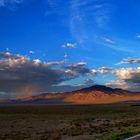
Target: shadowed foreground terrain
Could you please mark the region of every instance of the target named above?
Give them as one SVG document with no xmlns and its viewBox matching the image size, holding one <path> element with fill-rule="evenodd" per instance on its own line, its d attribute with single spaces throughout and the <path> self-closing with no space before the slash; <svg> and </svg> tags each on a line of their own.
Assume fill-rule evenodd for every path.
<svg viewBox="0 0 140 140">
<path fill-rule="evenodd" d="M 109 105 L 76 105 L 54 106 L 10 106 L 0 107 L 0 140 L 120 140 L 127 137 L 140 133 L 140 106 L 137 104 L 111 104 Z"/>
</svg>

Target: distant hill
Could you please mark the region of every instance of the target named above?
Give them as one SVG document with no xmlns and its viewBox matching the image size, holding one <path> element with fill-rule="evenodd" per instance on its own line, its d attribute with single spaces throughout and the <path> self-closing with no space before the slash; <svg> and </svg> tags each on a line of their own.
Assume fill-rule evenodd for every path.
<svg viewBox="0 0 140 140">
<path fill-rule="evenodd" d="M 46 104 L 44 105 L 51 104 L 95 104 L 112 103 L 123 102 L 132 101 L 136 101 L 140 100 L 140 94 L 135 92 L 131 92 L 126 90 L 119 89 L 115 89 L 108 87 L 100 85 L 95 85 L 93 86 L 75 91 L 62 93 L 43 93 L 39 95 L 35 96 L 27 97 L 29 98 L 11 100 L 9 99 L 4 100 L 0 100 L 0 104 Z"/>
</svg>

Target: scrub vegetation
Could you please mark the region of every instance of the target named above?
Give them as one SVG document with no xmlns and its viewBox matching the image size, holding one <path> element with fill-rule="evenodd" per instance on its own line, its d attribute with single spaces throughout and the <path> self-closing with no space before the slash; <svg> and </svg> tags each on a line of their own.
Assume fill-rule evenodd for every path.
<svg viewBox="0 0 140 140">
<path fill-rule="evenodd" d="M 140 106 L 132 104 L 112 104 L 108 105 L 82 105 L 48 106 L 10 106 L 0 107 L 0 140 L 121 140 L 127 137 L 129 137 L 140 133 Z"/>
</svg>

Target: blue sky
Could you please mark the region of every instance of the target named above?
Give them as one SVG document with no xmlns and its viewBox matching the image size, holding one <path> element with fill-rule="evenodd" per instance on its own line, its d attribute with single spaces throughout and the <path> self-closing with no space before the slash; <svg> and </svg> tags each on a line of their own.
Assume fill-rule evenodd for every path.
<svg viewBox="0 0 140 140">
<path fill-rule="evenodd" d="M 66 73 L 69 70 L 73 70 L 74 74 L 73 77 L 48 85 L 43 83 L 43 86 L 39 86 L 39 92 L 49 91 L 54 92 L 78 88 L 85 87 L 87 83 L 91 82 L 91 84 L 100 84 L 132 90 L 139 90 L 140 80 L 140 71 L 139 67 L 140 61 L 140 27 L 139 29 L 140 21 L 140 0 L 87 0 L 85 1 L 79 0 L 8 0 L 0 0 L 0 35 L 1 69 L 4 69 L 0 74 L 4 71 L 7 76 L 7 71 L 11 77 L 14 70 L 18 71 L 18 75 L 20 80 L 22 79 L 19 75 L 22 74 L 19 70 L 15 68 L 17 65 L 13 68 L 10 67 L 12 57 L 13 62 L 17 64 L 17 55 L 20 55 L 18 66 L 23 59 L 28 58 L 28 64 L 32 65 L 36 60 L 44 66 L 45 64 L 50 63 L 54 65 L 49 69 L 61 71 L 65 69 Z M 16 82 L 14 86 L 9 83 L 10 87 L 10 91 L 0 87 L 3 98 L 15 93 Z M 28 90 L 45 79 L 39 78 L 34 84 L 30 78 Z M 5 71 L 5 65 L 3 65 L 4 62 L 8 63 L 9 69 Z M 21 68 L 27 67 L 25 61 Z M 7 80 L 5 76 L 0 82 Z M 7 53 L 11 54 L 7 57 Z M 25 85 L 23 81 L 21 85 Z M 57 61 L 57 64 L 52 63 Z M 9 78 L 8 81 L 13 80 Z M 65 62 L 63 64 L 59 62 Z M 44 86 L 48 87 L 44 88 Z M 52 89 L 48 89 L 52 87 Z"/>
</svg>

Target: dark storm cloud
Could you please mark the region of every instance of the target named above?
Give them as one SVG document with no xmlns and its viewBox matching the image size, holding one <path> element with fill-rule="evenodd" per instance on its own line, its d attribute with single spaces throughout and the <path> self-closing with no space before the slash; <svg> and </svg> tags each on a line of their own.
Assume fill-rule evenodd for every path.
<svg viewBox="0 0 140 140">
<path fill-rule="evenodd" d="M 84 62 L 80 62 L 64 67 L 64 62 L 42 62 L 41 60 L 37 59 L 31 60 L 31 59 L 21 55 L 16 55 L 9 53 L 0 53 L 0 91 L 9 93 L 9 96 L 24 97 L 28 96 L 32 93 L 33 95 L 40 92 L 47 92 L 48 89 L 52 89 L 53 92 L 53 87 L 54 87 L 62 82 L 73 79 L 86 74 L 91 74 L 90 70 L 86 67 L 86 63 Z"/>
<path fill-rule="evenodd" d="M 84 62 L 77 62 L 79 63 L 72 64 L 66 67 L 68 73 L 71 73 L 73 75 L 86 75 L 91 74 L 92 75 L 96 75 L 96 70 L 92 70 L 86 67 L 87 64 Z"/>
</svg>

